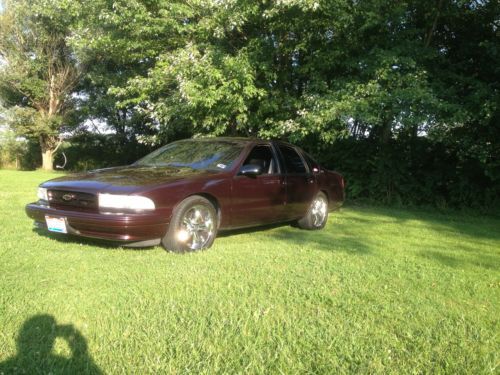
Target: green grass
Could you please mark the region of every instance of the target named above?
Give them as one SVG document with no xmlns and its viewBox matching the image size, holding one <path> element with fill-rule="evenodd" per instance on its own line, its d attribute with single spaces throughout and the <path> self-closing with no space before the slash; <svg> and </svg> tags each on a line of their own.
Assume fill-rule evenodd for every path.
<svg viewBox="0 0 500 375">
<path fill-rule="evenodd" d="M 500 219 L 452 213 L 372 207 L 348 207 L 331 214 L 326 230 L 308 233 L 288 226 L 221 236 L 210 251 L 185 255 L 167 253 L 159 247 L 146 250 L 129 250 L 96 243 L 38 234 L 24 212 L 24 205 L 35 199 L 36 184 L 53 176 L 42 172 L 0 171 L 0 372 L 9 373 L 15 366 L 29 373 L 100 371 L 107 373 L 334 373 L 345 372 L 384 373 L 499 373 Z"/>
</svg>

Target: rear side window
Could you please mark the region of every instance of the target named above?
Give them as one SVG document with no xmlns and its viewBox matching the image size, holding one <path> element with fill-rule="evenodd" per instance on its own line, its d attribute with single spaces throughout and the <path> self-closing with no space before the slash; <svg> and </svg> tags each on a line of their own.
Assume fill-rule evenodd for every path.
<svg viewBox="0 0 500 375">
<path fill-rule="evenodd" d="M 303 174 L 307 172 L 307 170 L 302 159 L 295 149 L 288 146 L 283 145 L 279 145 L 279 149 L 283 157 L 287 173 L 292 174 Z"/>
</svg>

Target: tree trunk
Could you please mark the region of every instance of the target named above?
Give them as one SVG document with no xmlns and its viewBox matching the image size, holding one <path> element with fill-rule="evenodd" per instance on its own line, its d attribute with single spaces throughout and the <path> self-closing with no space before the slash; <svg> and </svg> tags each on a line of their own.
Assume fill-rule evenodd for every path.
<svg viewBox="0 0 500 375">
<path fill-rule="evenodd" d="M 53 160 L 55 154 L 62 142 L 62 140 L 57 137 L 49 135 L 41 135 L 39 138 L 40 145 L 42 153 L 42 167 L 44 170 L 51 171 L 53 170 Z"/>
<path fill-rule="evenodd" d="M 42 150 L 42 167 L 44 170 L 51 171 L 53 170 L 53 161 L 54 151 L 50 149 L 45 149 L 47 150 Z"/>
<path fill-rule="evenodd" d="M 380 140 L 382 144 L 386 144 L 390 141 L 392 134 L 392 126 L 391 122 L 387 120 L 384 123 L 381 130 L 381 138 Z"/>
<path fill-rule="evenodd" d="M 439 2 L 437 6 L 437 10 L 432 25 L 425 38 L 425 42 L 424 43 L 426 47 L 429 47 L 432 40 L 432 38 L 436 28 L 438 19 L 440 15 L 441 9 L 443 4 L 443 0 L 439 0 Z"/>
</svg>

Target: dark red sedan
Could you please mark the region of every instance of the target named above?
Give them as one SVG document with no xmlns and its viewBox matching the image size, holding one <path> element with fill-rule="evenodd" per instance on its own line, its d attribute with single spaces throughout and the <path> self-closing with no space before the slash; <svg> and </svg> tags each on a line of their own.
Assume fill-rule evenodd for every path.
<svg viewBox="0 0 500 375">
<path fill-rule="evenodd" d="M 320 229 L 325 226 L 329 211 L 339 208 L 344 199 L 344 181 L 341 175 L 323 168 L 301 149 L 284 142 L 242 138 L 206 138 L 184 140 L 171 143 L 155 151 L 129 166 L 102 169 L 58 178 L 42 183 L 38 189 L 38 201 L 27 205 L 26 212 L 38 227 L 54 232 L 121 242 L 129 246 L 153 246 L 161 243 L 166 249 L 180 252 L 204 249 L 211 246 L 218 231 L 277 223 L 295 222 L 303 229 Z"/>
</svg>

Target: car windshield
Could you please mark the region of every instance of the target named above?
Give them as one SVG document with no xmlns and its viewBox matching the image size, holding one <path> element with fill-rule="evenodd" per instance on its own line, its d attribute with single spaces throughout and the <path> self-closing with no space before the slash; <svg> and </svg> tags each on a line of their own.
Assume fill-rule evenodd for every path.
<svg viewBox="0 0 500 375">
<path fill-rule="evenodd" d="M 168 166 L 180 168 L 182 167 L 194 169 L 220 170 L 226 170 L 230 168 L 235 160 L 240 154 L 244 146 L 237 142 L 221 140 L 202 140 L 186 140 L 172 143 L 162 147 L 139 160 L 133 165 L 142 166 L 154 166 L 159 167 L 164 166 Z"/>
</svg>

